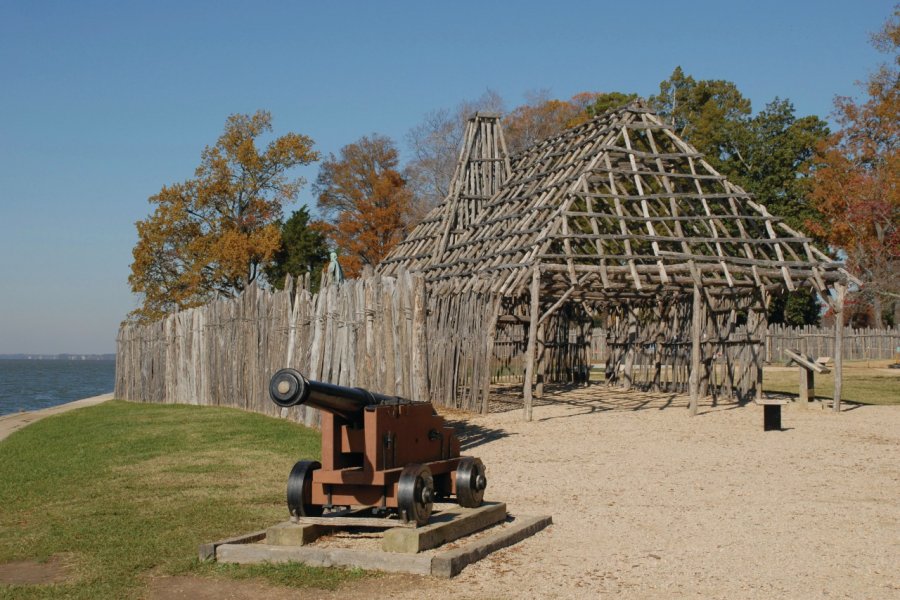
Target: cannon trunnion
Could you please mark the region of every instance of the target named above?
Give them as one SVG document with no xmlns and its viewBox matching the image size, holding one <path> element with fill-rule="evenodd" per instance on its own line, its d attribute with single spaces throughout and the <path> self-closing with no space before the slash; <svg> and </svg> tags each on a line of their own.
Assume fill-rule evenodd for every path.
<svg viewBox="0 0 900 600">
<path fill-rule="evenodd" d="M 325 508 L 345 506 L 366 507 L 397 512 L 401 520 L 421 525 L 427 522 L 435 500 L 450 501 L 454 498 L 463 507 L 476 507 L 481 505 L 486 485 L 485 469 L 480 459 L 460 456 L 460 443 L 453 430 L 428 402 L 419 402 L 373 393 L 360 388 L 351 388 L 308 380 L 295 369 L 281 369 L 270 380 L 269 391 L 273 402 L 283 407 L 305 404 L 321 410 L 322 461 L 301 460 L 295 464 L 288 479 L 287 500 L 292 517 L 319 516 Z"/>
</svg>

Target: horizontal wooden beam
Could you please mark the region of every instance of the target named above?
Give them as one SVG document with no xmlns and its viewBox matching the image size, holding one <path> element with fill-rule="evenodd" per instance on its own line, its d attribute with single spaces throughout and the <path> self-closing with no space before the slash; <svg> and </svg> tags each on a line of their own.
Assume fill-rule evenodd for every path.
<svg viewBox="0 0 900 600">
<path fill-rule="evenodd" d="M 718 243 L 741 244 L 771 245 L 771 239 L 724 237 L 708 237 L 688 236 L 684 237 L 672 236 L 649 235 L 645 233 L 619 234 L 567 234 L 557 233 L 549 237 L 556 239 L 582 239 L 591 240 L 595 239 L 606 240 L 614 240 L 649 241 L 679 243 L 683 242 L 694 243 Z M 806 237 L 800 238 L 792 237 L 790 238 L 778 238 L 778 242 L 793 242 L 800 243 L 813 241 Z M 646 218 L 636 218 L 633 220 L 649 220 Z M 816 265 L 821 264 L 816 261 Z M 613 219 L 617 217 L 609 217 Z"/>
<path fill-rule="evenodd" d="M 563 215 L 578 217 L 596 217 L 614 220 L 619 219 L 626 221 L 679 222 L 702 221 L 709 221 L 710 217 L 707 215 L 686 215 L 682 214 L 644 217 L 645 216 L 632 216 L 628 215 L 620 216 L 614 213 L 595 212 L 583 211 L 564 211 Z M 732 220 L 762 221 L 775 220 L 775 217 L 749 214 L 743 214 L 737 215 L 729 214 L 713 215 L 712 216 Z"/>
</svg>

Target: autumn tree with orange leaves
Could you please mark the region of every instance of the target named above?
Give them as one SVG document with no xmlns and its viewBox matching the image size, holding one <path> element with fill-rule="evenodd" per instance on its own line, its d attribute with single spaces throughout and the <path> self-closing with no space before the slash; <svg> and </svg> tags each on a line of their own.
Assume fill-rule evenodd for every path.
<svg viewBox="0 0 900 600">
<path fill-rule="evenodd" d="M 318 159 L 311 138 L 295 133 L 288 133 L 271 141 L 262 149 L 257 148 L 257 138 L 272 131 L 271 114 L 260 111 L 252 115 L 232 115 L 228 119 L 223 133 L 215 145 L 204 149 L 193 179 L 167 186 L 148 200 L 156 207 L 148 218 L 137 222 L 138 242 L 134 249 L 129 282 L 133 292 L 141 296 L 143 304 L 129 315 L 131 319 L 142 322 L 158 319 L 171 312 L 204 304 L 217 296 L 234 297 L 258 278 L 280 247 L 281 239 L 278 222 L 285 204 L 295 201 L 304 180 L 287 175 L 292 167 L 308 164 Z"/>
<path fill-rule="evenodd" d="M 637 99 L 637 95 L 632 93 L 610 92 L 581 92 L 566 100 L 551 99 L 546 91 L 528 93 L 526 103 L 514 109 L 503 118 L 504 133 L 511 153 L 517 153 L 539 141 L 557 134 L 568 128 L 584 123 L 593 118 L 610 110 L 619 108 Z"/>
<path fill-rule="evenodd" d="M 896 5 L 891 19 L 873 39 L 878 50 L 894 55 L 891 63 L 883 65 L 866 83 L 867 98 L 862 103 L 846 97 L 836 98 L 836 117 L 842 128 L 820 147 L 814 174 L 813 200 L 824 219 L 809 223 L 809 228 L 826 237 L 829 243 L 845 253 L 847 266 L 863 283 L 863 295 L 872 305 L 876 326 L 881 326 L 885 306 L 893 304 L 893 323 L 900 321 L 900 153 L 900 13 L 900 5 Z"/>
<path fill-rule="evenodd" d="M 551 99 L 546 89 L 526 94 L 526 103 L 515 108 L 503 117 L 504 134 L 511 154 L 518 153 L 536 142 L 559 133 L 565 129 L 585 122 L 594 116 L 588 109 L 603 94 L 586 92 L 577 94 L 568 100 Z"/>
<path fill-rule="evenodd" d="M 392 140 L 386 136 L 374 135 L 343 147 L 337 157 L 332 155 L 322 163 L 314 189 L 318 196 L 318 207 L 326 220 L 324 227 L 329 238 L 339 251 L 341 265 L 347 277 L 357 277 L 365 265 L 376 266 L 406 234 L 411 226 L 412 195 L 398 169 L 399 161 L 398 152 Z"/>
</svg>

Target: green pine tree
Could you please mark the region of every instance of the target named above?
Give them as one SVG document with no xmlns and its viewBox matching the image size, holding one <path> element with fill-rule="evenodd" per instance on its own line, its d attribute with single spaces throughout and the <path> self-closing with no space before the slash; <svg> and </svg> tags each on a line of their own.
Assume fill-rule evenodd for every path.
<svg viewBox="0 0 900 600">
<path fill-rule="evenodd" d="M 310 220 L 308 209 L 304 206 L 294 212 L 291 216 L 281 227 L 281 247 L 275 255 L 272 265 L 266 269 L 266 276 L 271 285 L 277 289 L 283 289 L 286 276 L 289 274 L 295 277 L 301 276 L 308 271 L 311 275 L 311 291 L 317 291 L 320 284 L 322 269 L 329 259 L 328 248 L 324 235 Z"/>
</svg>

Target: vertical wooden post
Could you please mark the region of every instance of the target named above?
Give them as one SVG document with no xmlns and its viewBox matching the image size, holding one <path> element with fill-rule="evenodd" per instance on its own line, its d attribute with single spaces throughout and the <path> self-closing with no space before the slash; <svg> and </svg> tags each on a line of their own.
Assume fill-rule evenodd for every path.
<svg viewBox="0 0 900 600">
<path fill-rule="evenodd" d="M 699 286 L 695 285 L 693 292 L 692 319 L 691 338 L 691 366 L 689 378 L 690 401 L 689 406 L 689 411 L 691 416 L 695 416 L 698 411 L 699 397 L 699 385 L 701 360 L 702 295 Z"/>
<path fill-rule="evenodd" d="M 844 305 L 847 288 L 846 284 L 841 282 L 834 285 L 836 296 L 834 300 L 833 307 L 835 315 L 834 322 L 835 347 L 834 354 L 835 367 L 834 380 L 834 389 L 833 404 L 832 408 L 834 412 L 840 412 L 840 405 L 842 390 L 843 341 L 844 317 Z"/>
<path fill-rule="evenodd" d="M 810 384 L 812 383 L 810 376 L 813 372 L 798 364 L 799 382 L 799 395 L 797 403 L 799 407 L 804 408 L 808 406 L 808 402 L 812 399 L 811 396 Z"/>
<path fill-rule="evenodd" d="M 524 416 L 526 421 L 532 421 L 532 405 L 533 401 L 532 390 L 532 385 L 534 374 L 536 343 L 539 314 L 539 300 L 540 278 L 539 268 L 535 267 L 532 274 L 532 278 L 530 290 L 531 299 L 530 310 L 530 320 L 526 356 L 525 373 L 523 385 L 524 397 Z"/>
<path fill-rule="evenodd" d="M 413 295 L 412 348 L 412 375 L 413 399 L 418 400 L 431 400 L 428 384 L 428 368 L 427 361 L 428 357 L 426 337 L 427 333 L 426 318 L 427 313 L 425 281 L 421 275 L 415 275 L 413 279 Z"/>
<path fill-rule="evenodd" d="M 705 345 L 701 345 L 701 367 L 698 388 L 698 397 L 706 397 L 711 395 L 710 390 L 712 375 L 711 371 L 714 367 L 713 358 L 715 348 L 712 344 L 708 343 Z M 704 336 L 709 340 L 716 330 L 716 316 L 712 304 L 712 296 L 705 298 L 706 302 L 703 306 L 703 312 L 701 316 L 702 330 L 708 335 Z"/>
<path fill-rule="evenodd" d="M 580 341 L 580 353 L 581 357 L 580 361 L 582 370 L 582 386 L 587 388 L 590 384 L 590 379 L 592 363 L 591 356 L 592 322 L 587 322 L 580 325 L 581 336 Z"/>
<path fill-rule="evenodd" d="M 638 331 L 637 319 L 635 311 L 632 307 L 627 307 L 627 318 L 628 324 L 626 338 L 626 345 L 623 376 L 624 375 L 623 390 L 630 390 L 633 384 L 633 374 L 636 350 L 635 346 L 637 341 Z"/>
<path fill-rule="evenodd" d="M 295 291 L 293 287 L 294 281 L 289 274 L 286 280 L 284 292 L 290 300 L 293 295 L 293 302 L 288 301 L 288 336 L 285 363 L 286 367 L 294 367 L 294 351 L 296 336 L 297 309 L 299 302 L 297 298 L 302 290 L 299 286 Z M 289 413 L 289 408 L 281 408 L 280 413 L 281 418 L 286 418 Z"/>
<path fill-rule="evenodd" d="M 482 403 L 481 410 L 482 414 L 489 414 L 489 399 L 493 365 L 493 353 L 497 330 L 498 320 L 500 308 L 500 299 L 498 296 L 491 305 L 491 318 L 489 321 L 487 333 L 485 360 L 487 364 L 482 385 Z"/>
<path fill-rule="evenodd" d="M 538 326 L 537 335 L 536 348 L 538 351 L 538 363 L 536 375 L 535 397 L 539 398 L 543 397 L 547 366 L 546 330 L 546 321 Z"/>
<path fill-rule="evenodd" d="M 754 338 L 759 340 L 758 344 L 754 346 L 754 350 L 752 356 L 755 369 L 755 397 L 757 401 L 762 400 L 763 388 L 764 366 L 764 347 L 767 336 L 768 328 L 767 316 L 768 298 L 768 292 L 762 291 L 761 305 L 756 313 L 755 325 Z"/>
<path fill-rule="evenodd" d="M 806 378 L 808 398 L 809 401 L 815 401 L 815 385 L 814 380 L 815 376 L 815 372 L 811 370 L 806 370 Z"/>
</svg>

